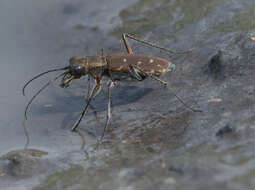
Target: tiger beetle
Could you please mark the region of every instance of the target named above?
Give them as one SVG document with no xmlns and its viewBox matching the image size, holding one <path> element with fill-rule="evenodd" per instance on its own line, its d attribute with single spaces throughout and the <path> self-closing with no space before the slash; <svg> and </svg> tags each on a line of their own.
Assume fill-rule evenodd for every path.
<svg viewBox="0 0 255 190">
<path fill-rule="evenodd" d="M 123 81 L 132 79 L 136 81 L 142 81 L 149 77 L 160 82 L 160 83 L 164 85 L 168 83 L 158 78 L 158 77 L 165 73 L 174 69 L 175 65 L 169 61 L 155 56 L 142 54 L 134 54 L 128 42 L 127 37 L 141 43 L 148 45 L 173 54 L 182 54 L 190 52 L 191 50 L 180 52 L 175 52 L 159 46 L 150 42 L 139 39 L 132 35 L 123 33 L 122 37 L 127 53 L 113 53 L 106 56 L 102 48 L 102 56 L 88 56 L 86 57 L 74 56 L 70 58 L 68 66 L 63 68 L 49 70 L 35 76 L 26 83 L 23 88 L 23 95 L 25 95 L 25 88 L 34 80 L 48 73 L 62 70 L 65 71 L 51 80 L 35 93 L 35 95 L 31 98 L 26 107 L 24 115 L 27 121 L 27 112 L 30 105 L 36 97 L 39 94 L 48 86 L 53 82 L 62 77 L 60 86 L 64 88 L 68 87 L 74 79 L 79 79 L 83 76 L 88 75 L 88 82 L 87 103 L 80 115 L 78 119 L 74 124 L 71 130 L 76 131 L 82 119 L 86 115 L 92 99 L 100 92 L 102 77 L 104 76 L 109 79 L 107 91 L 107 113 L 106 122 L 100 140 L 100 142 L 103 138 L 111 117 L 111 94 L 110 90 L 116 81 Z M 95 85 L 91 93 L 90 92 L 90 76 L 95 80 Z M 195 112 L 198 111 L 189 107 L 175 94 L 174 94 L 176 98 L 184 104 L 189 109 Z"/>
</svg>

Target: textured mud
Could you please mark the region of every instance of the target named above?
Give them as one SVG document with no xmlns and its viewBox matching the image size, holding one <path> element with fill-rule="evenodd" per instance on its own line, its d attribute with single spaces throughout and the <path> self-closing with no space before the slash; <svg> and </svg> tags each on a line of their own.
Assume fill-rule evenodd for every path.
<svg viewBox="0 0 255 190">
<path fill-rule="evenodd" d="M 92 1 L 54 1 L 47 0 L 41 3 L 30 0 L 13 3 L 3 0 L 0 7 L 1 22 L 7 25 L 0 33 L 4 43 L 0 45 L 3 62 L 0 78 L 3 83 L 0 134 L 0 189 L 32 189 L 36 190 L 49 189 L 156 189 L 210 189 L 253 190 L 255 186 L 255 83 L 255 43 L 249 38 L 255 35 L 255 2 L 251 0 L 242 1 L 236 0 L 212 0 L 208 1 L 198 0 L 135 0 L 127 2 L 114 0 L 104 3 L 98 0 Z M 28 132 L 30 139 L 27 150 L 23 150 L 26 140 L 23 130 L 23 111 L 28 98 L 21 98 L 21 88 L 25 81 L 42 71 L 67 65 L 69 58 L 74 55 L 98 55 L 103 47 L 107 53 L 125 51 L 121 38 L 121 32 L 132 33 L 145 40 L 151 41 L 172 50 L 186 50 L 194 47 L 193 53 L 185 55 L 170 55 L 131 41 L 133 52 L 149 54 L 171 60 L 176 66 L 176 70 L 163 76 L 162 80 L 168 81 L 168 87 L 164 88 L 156 81 L 150 80 L 134 83 L 119 83 L 112 90 L 112 117 L 111 124 L 101 145 L 96 149 L 96 143 L 102 132 L 106 114 L 106 88 L 93 100 L 92 104 L 98 112 L 99 121 L 95 119 L 92 110 L 81 123 L 79 133 L 71 133 L 69 129 L 76 120 L 84 104 L 84 96 L 87 87 L 86 78 L 74 82 L 70 88 L 62 89 L 56 85 L 43 92 L 34 103 L 29 111 Z M 54 76 L 53 74 L 34 82 L 27 91 L 27 96 L 31 97 L 38 87 Z M 188 105 L 204 112 L 192 112 L 173 96 L 170 89 L 177 93 Z M 4 18 L 12 12 L 8 22 Z"/>
</svg>

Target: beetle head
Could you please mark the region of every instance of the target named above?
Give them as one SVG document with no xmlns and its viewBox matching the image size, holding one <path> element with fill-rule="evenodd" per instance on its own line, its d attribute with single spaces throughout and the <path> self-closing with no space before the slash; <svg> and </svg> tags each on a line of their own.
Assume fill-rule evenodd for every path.
<svg viewBox="0 0 255 190">
<path fill-rule="evenodd" d="M 74 56 L 70 58 L 69 63 L 68 72 L 66 73 L 62 79 L 60 86 L 64 88 L 69 86 L 71 83 L 73 79 L 78 79 L 83 76 L 87 74 L 88 74 L 88 63 L 85 59 L 78 56 Z"/>
</svg>

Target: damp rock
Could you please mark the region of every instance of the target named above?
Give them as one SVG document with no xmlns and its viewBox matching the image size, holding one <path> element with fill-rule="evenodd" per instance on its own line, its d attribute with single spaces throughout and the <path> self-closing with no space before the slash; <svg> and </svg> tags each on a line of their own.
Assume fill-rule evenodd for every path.
<svg viewBox="0 0 255 190">
<path fill-rule="evenodd" d="M 228 125 L 225 126 L 217 131 L 215 135 L 218 137 L 222 138 L 223 137 L 227 135 L 232 134 L 234 133 L 234 129 Z"/>
<path fill-rule="evenodd" d="M 223 55 L 223 51 L 221 50 L 219 50 L 216 54 L 211 57 L 208 62 L 204 69 L 205 73 L 206 73 L 216 78 L 223 75 L 224 63 Z"/>
<path fill-rule="evenodd" d="M 42 174 L 42 173 L 46 172 L 49 167 L 51 167 L 51 164 L 46 160 L 41 158 L 46 155 L 48 153 L 40 150 L 32 149 L 23 149 L 21 150 L 17 150 L 9 152 L 6 154 L 0 157 L 1 161 L 7 161 L 5 166 L 3 170 L 5 170 L 8 176 L 9 175 L 15 177 L 22 178 L 31 177 L 34 175 Z"/>
</svg>

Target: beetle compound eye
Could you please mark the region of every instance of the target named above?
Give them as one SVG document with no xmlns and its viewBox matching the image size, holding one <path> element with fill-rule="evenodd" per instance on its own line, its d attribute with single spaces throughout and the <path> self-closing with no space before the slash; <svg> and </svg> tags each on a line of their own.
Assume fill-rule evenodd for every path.
<svg viewBox="0 0 255 190">
<path fill-rule="evenodd" d="M 72 65 L 70 71 L 73 76 L 77 78 L 79 78 L 83 75 L 84 71 L 84 68 L 80 65 Z"/>
<path fill-rule="evenodd" d="M 79 65 L 77 68 L 77 70 L 82 70 L 83 67 Z"/>
</svg>

